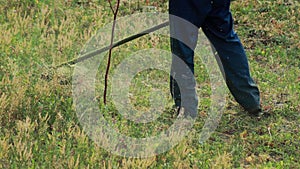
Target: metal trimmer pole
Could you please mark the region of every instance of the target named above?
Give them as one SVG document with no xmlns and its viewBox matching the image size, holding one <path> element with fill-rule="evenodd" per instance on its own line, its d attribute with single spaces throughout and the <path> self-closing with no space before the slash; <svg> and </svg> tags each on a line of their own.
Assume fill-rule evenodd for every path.
<svg viewBox="0 0 300 169">
<path fill-rule="evenodd" d="M 143 31 L 139 33 L 126 38 L 117 42 L 112 45 L 112 48 L 114 48 L 126 43 L 133 40 L 148 34 L 156 31 L 169 25 L 169 21 L 167 21 L 163 23 L 155 26 L 146 30 Z M 106 47 L 101 48 L 86 54 L 80 57 L 75 59 L 61 64 L 53 67 L 54 68 L 59 68 L 63 66 L 69 65 L 73 65 L 88 59 L 93 57 L 101 53 L 109 50 L 110 48 L 110 46 L 106 46 Z"/>
</svg>

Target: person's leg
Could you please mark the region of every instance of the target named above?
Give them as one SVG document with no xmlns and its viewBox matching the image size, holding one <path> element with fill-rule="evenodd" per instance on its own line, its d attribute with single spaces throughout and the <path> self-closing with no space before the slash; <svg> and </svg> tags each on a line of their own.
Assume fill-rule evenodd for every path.
<svg viewBox="0 0 300 169">
<path fill-rule="evenodd" d="M 223 68 L 225 75 L 227 85 L 230 91 L 238 103 L 246 110 L 250 112 L 256 111 L 260 109 L 260 97 L 259 90 L 250 75 L 248 61 L 243 47 L 237 35 L 233 29 L 233 21 L 232 16 L 230 12 L 230 0 L 214 0 L 212 9 L 202 26 L 202 29 L 215 48 L 219 56 L 222 63 Z"/>
<path fill-rule="evenodd" d="M 171 40 L 172 61 L 170 79 L 170 91 L 174 100 L 176 107 L 184 107 L 185 111 L 190 113 L 194 117 L 196 116 L 197 112 L 198 101 L 195 90 L 196 82 L 194 78 L 194 50 L 198 35 L 198 29 L 193 29 L 188 26 L 185 27 L 184 25 L 179 23 L 176 20 L 175 22 L 171 21 L 170 24 L 171 32 L 171 37 L 170 42 Z M 190 35 L 189 40 L 190 46 L 183 42 L 185 40 L 180 40 L 179 34 L 183 35 L 188 34 Z"/>
<path fill-rule="evenodd" d="M 184 107 L 185 111 L 189 113 L 194 118 L 197 114 L 197 110 L 198 100 L 196 94 L 195 87 L 196 83 L 193 75 L 194 71 L 194 50 L 197 44 L 198 32 L 199 27 L 204 20 L 209 10 L 210 1 L 206 0 L 198 1 L 200 0 L 187 0 L 183 1 L 173 0 L 169 0 L 169 6 L 170 20 L 171 48 L 173 56 L 172 57 L 172 61 L 170 81 L 170 91 L 175 102 L 175 106 L 180 107 Z M 198 8 L 202 7 L 202 10 L 198 9 Z"/>
</svg>

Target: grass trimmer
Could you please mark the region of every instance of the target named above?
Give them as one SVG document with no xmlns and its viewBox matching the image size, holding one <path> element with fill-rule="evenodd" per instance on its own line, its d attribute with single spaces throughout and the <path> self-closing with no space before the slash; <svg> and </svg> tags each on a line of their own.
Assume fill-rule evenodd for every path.
<svg viewBox="0 0 300 169">
<path fill-rule="evenodd" d="M 166 21 L 162 23 L 158 25 L 157 25 L 138 33 L 128 37 L 122 40 L 116 42 L 111 45 L 108 45 L 102 48 L 92 51 L 81 56 L 72 60 L 62 63 L 58 65 L 48 67 L 48 70 L 52 72 L 50 73 L 43 73 L 41 74 L 41 78 L 47 80 L 51 80 L 53 75 L 53 72 L 60 68 L 66 67 L 66 66 L 70 67 L 76 65 L 76 64 L 84 61 L 96 56 L 101 53 L 106 52 L 112 49 L 122 45 L 126 43 L 134 40 L 141 37 L 156 31 L 165 27 L 169 25 L 169 21 Z M 64 84 L 70 83 L 68 81 L 64 80 L 59 83 Z"/>
<path fill-rule="evenodd" d="M 169 21 L 167 21 L 165 22 L 160 24 L 143 31 L 134 35 L 128 37 L 124 39 L 114 43 L 113 44 L 112 46 L 109 45 L 97 50 L 93 51 L 92 51 L 77 58 L 60 64 L 56 66 L 51 67 L 55 69 L 65 66 L 69 66 L 74 65 L 81 62 L 93 57 L 97 55 L 102 53 L 119 46 L 136 39 L 148 34 L 156 31 L 169 25 Z"/>
</svg>

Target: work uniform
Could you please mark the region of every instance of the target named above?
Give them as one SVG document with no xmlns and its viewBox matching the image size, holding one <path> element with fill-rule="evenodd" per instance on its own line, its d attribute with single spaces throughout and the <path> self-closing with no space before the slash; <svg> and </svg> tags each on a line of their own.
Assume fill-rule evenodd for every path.
<svg viewBox="0 0 300 169">
<path fill-rule="evenodd" d="M 198 101 L 195 90 L 194 67 L 194 52 L 197 42 L 199 28 L 202 28 L 202 30 L 209 40 L 219 56 L 227 86 L 237 102 L 249 112 L 260 108 L 260 98 L 259 89 L 251 77 L 249 71 L 249 67 L 247 57 L 239 38 L 233 29 L 233 19 L 230 10 L 230 0 L 169 0 L 170 27 L 171 37 L 171 48 L 173 55 L 170 80 L 170 90 L 176 106 L 180 107 L 184 107 L 185 111 L 189 113 L 190 116 L 195 117 L 197 116 L 197 111 Z M 180 62 L 176 61 L 176 58 L 181 58 L 190 70 L 181 68 L 185 66 L 179 64 Z M 183 18 L 181 20 L 177 18 Z"/>
</svg>

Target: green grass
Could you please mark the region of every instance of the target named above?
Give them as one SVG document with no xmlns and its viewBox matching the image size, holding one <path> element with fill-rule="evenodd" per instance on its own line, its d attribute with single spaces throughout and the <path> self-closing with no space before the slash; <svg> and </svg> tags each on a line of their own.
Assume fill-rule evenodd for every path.
<svg viewBox="0 0 300 169">
<path fill-rule="evenodd" d="M 143 159 L 127 158 L 113 155 L 93 142 L 82 129 L 79 123 L 73 106 L 72 87 L 70 83 L 61 83 L 62 79 L 68 81 L 64 71 L 51 74 L 52 78 L 47 80 L 41 79 L 41 73 L 49 73 L 46 67 L 67 61 L 76 57 L 85 43 L 103 26 L 112 21 L 112 14 L 107 2 L 89 0 L 83 1 L 67 0 L 50 1 L 16 0 L 7 1 L 0 0 L 0 137 L 0 168 L 300 168 L 300 136 L 299 132 L 300 120 L 300 18 L 299 10 L 300 6 L 299 1 L 273 0 L 252 1 L 248 0 L 232 2 L 232 10 L 235 20 L 235 28 L 243 42 L 247 51 L 252 74 L 261 91 L 263 107 L 271 113 L 271 117 L 260 120 L 247 116 L 228 94 L 226 110 L 217 129 L 212 135 L 208 141 L 203 144 L 198 143 L 199 135 L 210 105 L 210 89 L 208 76 L 200 60 L 196 60 L 196 68 L 197 80 L 201 87 L 198 92 L 203 96 L 199 106 L 199 116 L 190 134 L 176 146 L 170 150 L 154 157 Z M 103 64 L 97 76 L 100 83 L 97 87 L 99 105 L 108 121 L 115 124 L 115 128 L 125 134 L 136 137 L 152 136 L 169 127 L 174 120 L 168 109 L 155 122 L 144 124 L 135 124 L 121 117 L 110 102 L 105 109 L 102 104 L 103 78 Z M 152 88 L 159 88 L 162 93 L 168 93 L 168 75 L 161 71 L 144 71 L 136 76 L 130 87 L 132 101 L 137 109 L 146 109 L 149 105 Z M 168 38 L 149 35 L 114 50 L 113 69 L 129 54 L 135 51 L 154 47 L 169 50 Z M 144 1 L 122 1 L 120 15 L 125 16 L 139 11 L 146 5 Z M 167 1 L 155 0 L 149 5 L 156 5 L 159 11 L 167 12 Z"/>
</svg>

